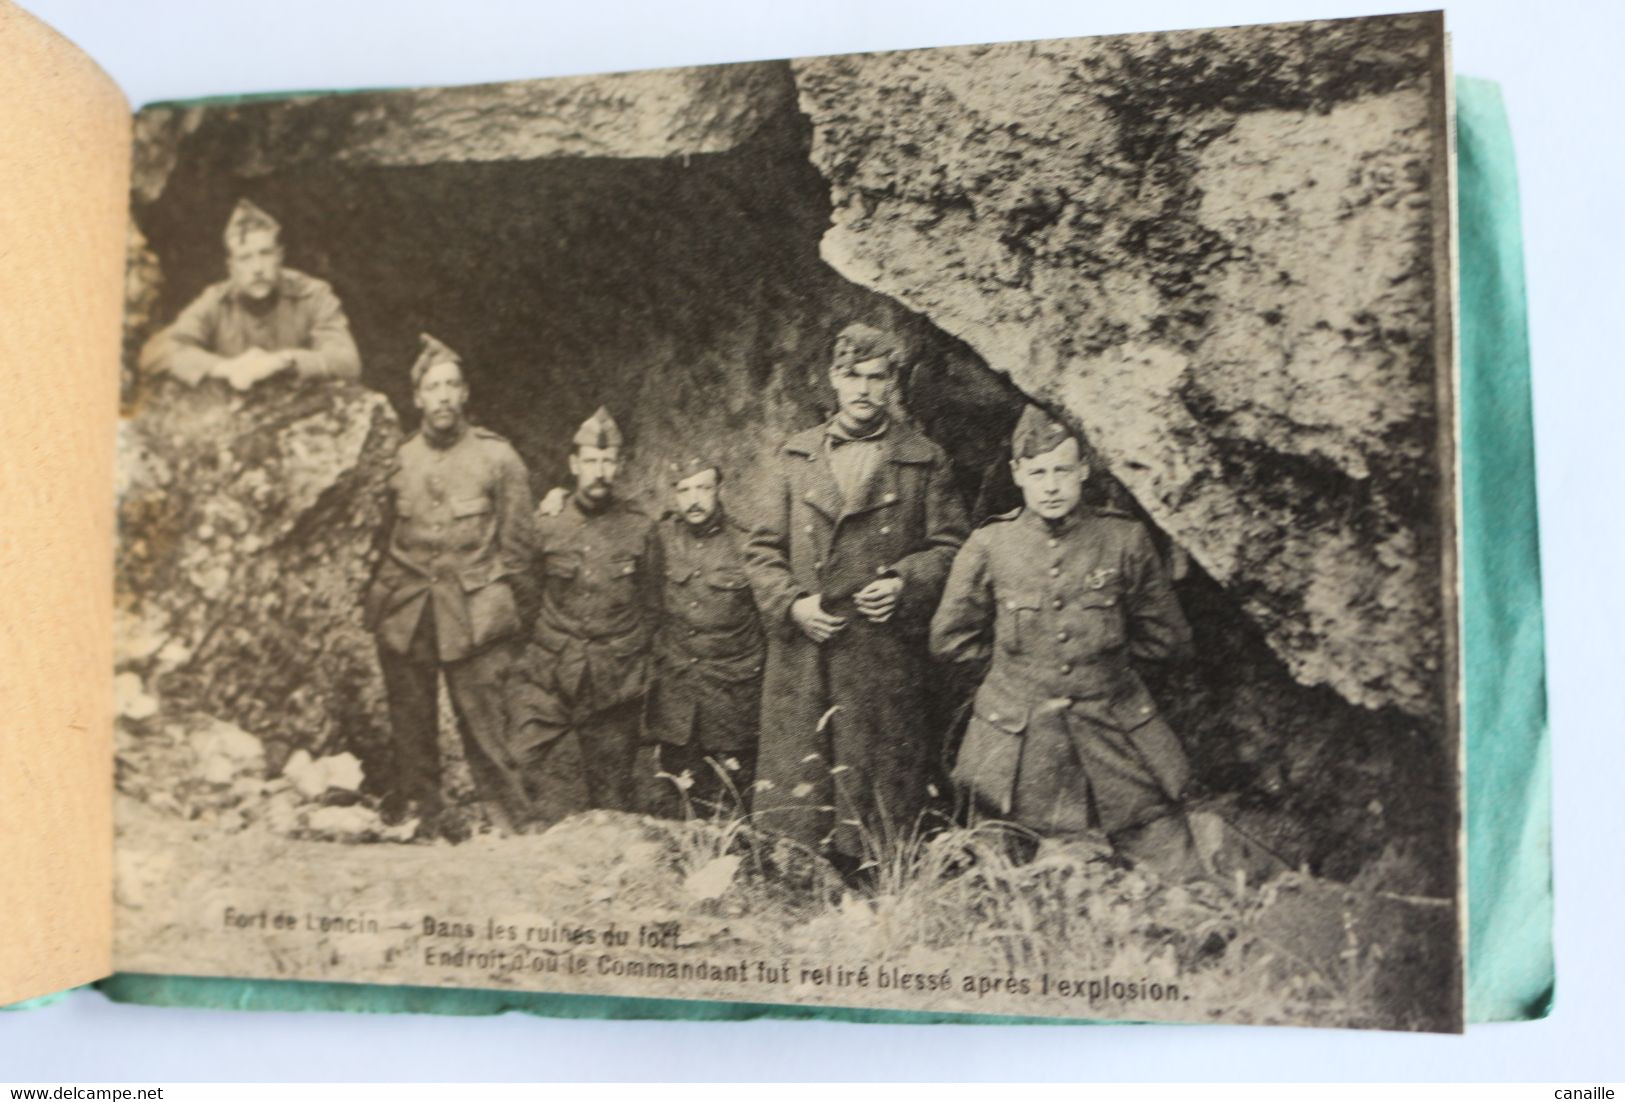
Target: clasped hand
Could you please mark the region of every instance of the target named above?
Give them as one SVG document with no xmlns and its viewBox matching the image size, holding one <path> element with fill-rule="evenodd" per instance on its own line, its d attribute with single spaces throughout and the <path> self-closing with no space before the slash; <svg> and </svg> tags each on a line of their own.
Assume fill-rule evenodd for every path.
<svg viewBox="0 0 1625 1102">
<path fill-rule="evenodd" d="M 847 619 L 827 612 L 822 605 L 821 595 L 814 594 L 799 599 L 790 606 L 792 619 L 804 634 L 815 643 L 822 644 L 838 635 L 848 623 Z M 872 623 L 885 623 L 894 615 L 904 582 L 900 577 L 891 576 L 878 579 L 854 594 L 854 603 L 860 614 Z"/>
</svg>

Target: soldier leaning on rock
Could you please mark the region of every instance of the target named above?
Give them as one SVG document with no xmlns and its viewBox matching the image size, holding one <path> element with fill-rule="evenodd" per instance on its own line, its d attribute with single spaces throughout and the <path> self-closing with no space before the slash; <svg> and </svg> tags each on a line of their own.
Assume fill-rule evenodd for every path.
<svg viewBox="0 0 1625 1102">
<path fill-rule="evenodd" d="M 571 772 L 584 772 L 586 806 L 632 811 L 634 800 L 633 766 L 648 675 L 650 642 L 659 604 L 659 550 L 652 519 L 613 492 L 621 462 L 622 434 L 607 410 L 600 408 L 573 437 L 570 469 L 576 487 L 556 513 L 544 508 L 536 520 L 536 546 L 541 575 L 540 605 L 523 662 L 517 670 L 512 695 L 512 745 L 523 760 L 531 797 L 554 808 L 546 818 L 572 811 Z"/>
<path fill-rule="evenodd" d="M 1189 649 L 1190 632 L 1162 562 L 1144 526 L 1126 516 L 1082 505 L 1082 492 L 1091 469 L 1078 437 L 1037 406 L 1026 409 L 1014 433 L 1011 468 L 1026 505 L 977 528 L 957 556 L 931 626 L 931 649 L 940 659 L 985 672 L 953 774 L 979 810 L 1049 837 L 1103 833 L 1120 851 L 1173 873 L 1196 871 L 1179 802 L 1190 774 L 1186 756 L 1133 666 L 1177 658 Z"/>
<path fill-rule="evenodd" d="M 328 283 L 283 266 L 284 255 L 277 220 L 245 198 L 235 207 L 224 233 L 229 279 L 211 285 L 182 311 L 174 323 L 151 338 L 140 356 L 143 370 L 165 372 L 194 386 L 205 378 L 219 378 L 244 391 L 263 379 L 290 370 L 304 376 L 360 377 L 360 358 L 341 304 Z"/>
<path fill-rule="evenodd" d="M 530 814 L 514 757 L 508 747 L 502 690 L 518 646 L 531 556 L 532 501 L 527 471 L 513 448 L 498 434 L 468 423 L 465 412 L 469 392 L 459 355 L 428 335 L 411 372 L 415 403 L 422 415 L 421 428 L 401 445 L 388 479 L 387 548 L 366 597 L 366 624 L 376 635 L 397 754 L 397 785 L 388 817 L 397 818 L 414 809 L 423 819 L 423 831 L 455 838 L 466 834 L 466 825 L 444 809 L 438 744 L 437 677 L 443 672 L 473 775 L 482 797 L 497 804 L 515 821 L 524 822 Z"/>
<path fill-rule="evenodd" d="M 668 464 L 675 505 L 658 527 L 661 556 L 661 610 L 654 648 L 654 667 L 646 711 L 646 738 L 657 744 L 659 769 L 682 788 L 689 808 L 699 815 L 738 807 L 750 789 L 754 773 L 765 643 L 745 568 L 744 544 L 749 532 L 727 512 L 720 497 L 721 466 L 703 454 Z"/>
</svg>

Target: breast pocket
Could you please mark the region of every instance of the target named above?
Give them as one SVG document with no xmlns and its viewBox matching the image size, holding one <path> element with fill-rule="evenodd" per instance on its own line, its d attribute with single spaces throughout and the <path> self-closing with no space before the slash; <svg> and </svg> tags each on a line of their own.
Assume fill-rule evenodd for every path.
<svg viewBox="0 0 1625 1102">
<path fill-rule="evenodd" d="M 1126 643 L 1126 626 L 1124 620 L 1121 591 L 1114 584 L 1097 589 L 1087 588 L 1075 595 L 1070 605 L 1076 610 L 1078 639 L 1086 651 L 1106 651 L 1118 649 Z"/>
<path fill-rule="evenodd" d="M 706 575 L 706 583 L 712 589 L 738 595 L 748 595 L 749 583 L 744 573 L 734 570 L 712 572 Z"/>
<path fill-rule="evenodd" d="M 474 551 L 486 537 L 493 514 L 492 504 L 488 496 L 454 498 L 449 504 L 453 522 L 453 537 L 450 545 L 455 549 L 463 551 Z"/>
<path fill-rule="evenodd" d="M 1001 599 L 998 604 L 995 626 L 995 634 L 998 645 L 1007 653 L 1017 655 L 1025 653 L 1034 644 L 1039 627 L 1038 620 L 1041 610 L 1040 599 L 1035 595 L 1019 594 Z"/>
<path fill-rule="evenodd" d="M 734 626 L 754 611 L 754 604 L 748 580 L 737 568 L 707 572 L 704 580 L 709 599 L 706 603 L 710 606 L 706 619 L 709 627 L 720 628 Z"/>
<path fill-rule="evenodd" d="M 580 553 L 572 551 L 547 551 L 543 559 L 543 573 L 548 578 L 563 581 L 571 581 L 579 574 L 581 563 Z"/>
<path fill-rule="evenodd" d="M 606 593 L 613 603 L 632 603 L 635 593 L 638 565 L 638 559 L 634 557 L 619 557 L 608 560 L 605 565 L 603 584 Z"/>
</svg>

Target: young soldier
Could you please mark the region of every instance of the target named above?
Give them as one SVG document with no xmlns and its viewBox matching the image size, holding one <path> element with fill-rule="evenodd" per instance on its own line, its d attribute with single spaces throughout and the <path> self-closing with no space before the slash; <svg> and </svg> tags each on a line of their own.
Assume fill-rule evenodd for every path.
<svg viewBox="0 0 1625 1102">
<path fill-rule="evenodd" d="M 749 533 L 725 511 L 720 496 L 721 467 L 710 457 L 698 456 L 668 464 L 676 503 L 659 527 L 662 568 L 662 609 L 654 648 L 655 668 L 646 711 L 646 734 L 657 745 L 659 770 L 683 784 L 689 806 L 699 814 L 733 806 L 748 793 L 754 773 L 765 643 L 745 570 L 743 547 Z"/>
<path fill-rule="evenodd" d="M 1176 810 L 1189 774 L 1186 756 L 1133 668 L 1134 662 L 1174 659 L 1187 651 L 1191 634 L 1146 529 L 1133 519 L 1080 505 L 1090 467 L 1078 437 L 1035 405 L 1022 415 L 1013 437 L 1011 469 L 1026 506 L 995 518 L 972 534 L 956 558 L 931 626 L 931 650 L 939 658 L 971 668 L 987 667 L 953 774 L 981 811 L 1053 837 L 1100 830 L 1125 852 L 1168 869 L 1184 869 L 1186 832 Z"/>
<path fill-rule="evenodd" d="M 376 635 L 397 754 L 397 789 L 393 802 L 410 801 L 423 818 L 424 831 L 456 838 L 467 833 L 457 816 L 443 814 L 437 714 L 437 677 L 444 674 L 474 778 L 484 799 L 498 802 L 513 820 L 529 817 L 513 757 L 507 747 L 501 690 L 519 640 L 523 594 L 530 562 L 531 496 L 527 472 L 513 448 L 498 434 L 468 423 L 465 412 L 469 393 L 459 355 L 426 334 L 423 349 L 411 370 L 415 404 L 422 414 L 421 428 L 401 445 L 388 481 L 390 519 L 387 549 L 366 597 L 366 624 Z"/>
<path fill-rule="evenodd" d="M 528 761 L 525 770 L 530 793 L 537 799 L 566 781 L 577 756 L 585 776 L 587 806 L 629 811 L 633 808 L 633 768 L 648 671 L 650 641 L 659 603 L 655 522 L 613 493 L 621 461 L 622 434 L 606 409 L 601 408 L 576 432 L 569 464 L 576 487 L 558 513 L 537 516 L 537 547 L 542 571 L 540 605 L 524 662 L 517 672 L 513 700 L 514 747 Z M 569 746 L 554 745 L 567 733 L 573 735 Z"/>
<path fill-rule="evenodd" d="M 242 198 L 234 209 L 225 231 L 228 279 L 210 286 L 146 345 L 141 357 L 144 370 L 164 371 L 192 385 L 208 377 L 221 378 L 243 391 L 263 379 L 287 370 L 308 376 L 360 377 L 360 360 L 343 309 L 328 283 L 284 266 L 279 223 L 252 202 Z"/>
<path fill-rule="evenodd" d="M 760 824 L 811 846 L 830 846 L 836 859 L 853 871 L 880 846 L 912 833 L 925 802 L 930 755 L 924 694 L 925 632 L 954 553 L 966 536 L 966 521 L 944 451 L 905 421 L 889 414 L 902 354 L 893 337 L 865 325 L 851 325 L 836 339 L 829 378 L 840 408 L 830 422 L 789 437 L 780 450 L 765 508 L 747 543 L 747 564 L 768 639 L 755 811 Z"/>
</svg>

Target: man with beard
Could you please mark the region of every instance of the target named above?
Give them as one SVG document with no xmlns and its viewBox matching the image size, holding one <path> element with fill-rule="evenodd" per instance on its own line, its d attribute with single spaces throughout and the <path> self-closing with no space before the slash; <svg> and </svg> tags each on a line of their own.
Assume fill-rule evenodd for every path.
<svg viewBox="0 0 1625 1102">
<path fill-rule="evenodd" d="M 507 747 L 502 688 L 519 642 L 531 551 L 532 501 L 527 470 L 511 446 L 500 435 L 469 423 L 465 412 L 469 393 L 459 355 L 425 333 L 423 350 L 410 370 L 415 404 L 422 414 L 421 428 L 402 444 L 388 478 L 388 547 L 366 596 L 366 624 L 376 634 L 396 751 L 397 785 L 388 814 L 394 819 L 416 810 L 425 832 L 458 840 L 467 833 L 461 818 L 444 810 L 438 742 L 437 677 L 444 675 L 472 772 L 482 797 L 497 804 L 515 822 L 529 816 L 514 757 Z"/>
<path fill-rule="evenodd" d="M 210 286 L 180 313 L 176 321 L 149 341 L 141 356 L 143 369 L 165 372 L 193 386 L 206 378 L 219 378 L 244 391 L 264 379 L 289 370 L 303 376 L 360 377 L 360 358 L 340 302 L 326 282 L 284 266 L 279 223 L 251 201 L 242 198 L 233 211 L 225 231 L 228 279 Z"/>
<path fill-rule="evenodd" d="M 752 785 L 760 704 L 764 640 L 745 569 L 743 546 L 749 532 L 728 515 L 720 498 L 721 467 L 708 456 L 695 456 L 668 464 L 676 506 L 660 524 L 662 611 L 654 647 L 655 667 L 646 713 L 646 735 L 657 744 L 659 770 L 682 791 L 687 807 L 700 815 L 737 809 Z"/>
<path fill-rule="evenodd" d="M 584 773 L 587 806 L 631 811 L 633 804 L 633 772 L 644 693 L 647 688 L 650 640 L 659 605 L 658 548 L 652 519 L 614 494 L 623 445 L 622 433 L 606 409 L 600 408 L 574 435 L 569 467 L 576 486 L 559 511 L 537 516 L 537 547 L 541 570 L 541 595 L 530 643 L 513 688 L 512 743 L 525 762 L 527 789 L 535 801 L 559 805 L 553 817 L 568 811 L 568 794 L 560 792 L 576 769 Z"/>
<path fill-rule="evenodd" d="M 945 452 L 904 419 L 892 417 L 889 409 L 902 364 L 901 349 L 892 336 L 862 324 L 849 326 L 836 338 L 829 375 L 839 412 L 824 424 L 790 437 L 779 451 L 764 510 L 747 543 L 747 564 L 768 639 L 755 813 L 760 825 L 827 851 L 850 872 L 914 833 L 924 808 L 932 745 L 925 719 L 926 629 L 954 554 L 966 536 L 966 522 Z"/>
<path fill-rule="evenodd" d="M 1121 852 L 1171 873 L 1192 872 L 1194 857 L 1179 803 L 1191 771 L 1179 740 L 1164 722 L 1133 664 L 1168 661 L 1187 653 L 1192 635 L 1146 528 L 1125 514 L 1081 503 L 1091 464 L 1076 434 L 1035 405 L 1024 411 L 1013 436 L 1011 470 L 1026 505 L 993 519 L 972 534 L 956 557 L 930 631 L 933 654 L 977 673 L 985 671 L 953 774 L 979 811 L 1051 838 L 1101 833 Z"/>
</svg>

